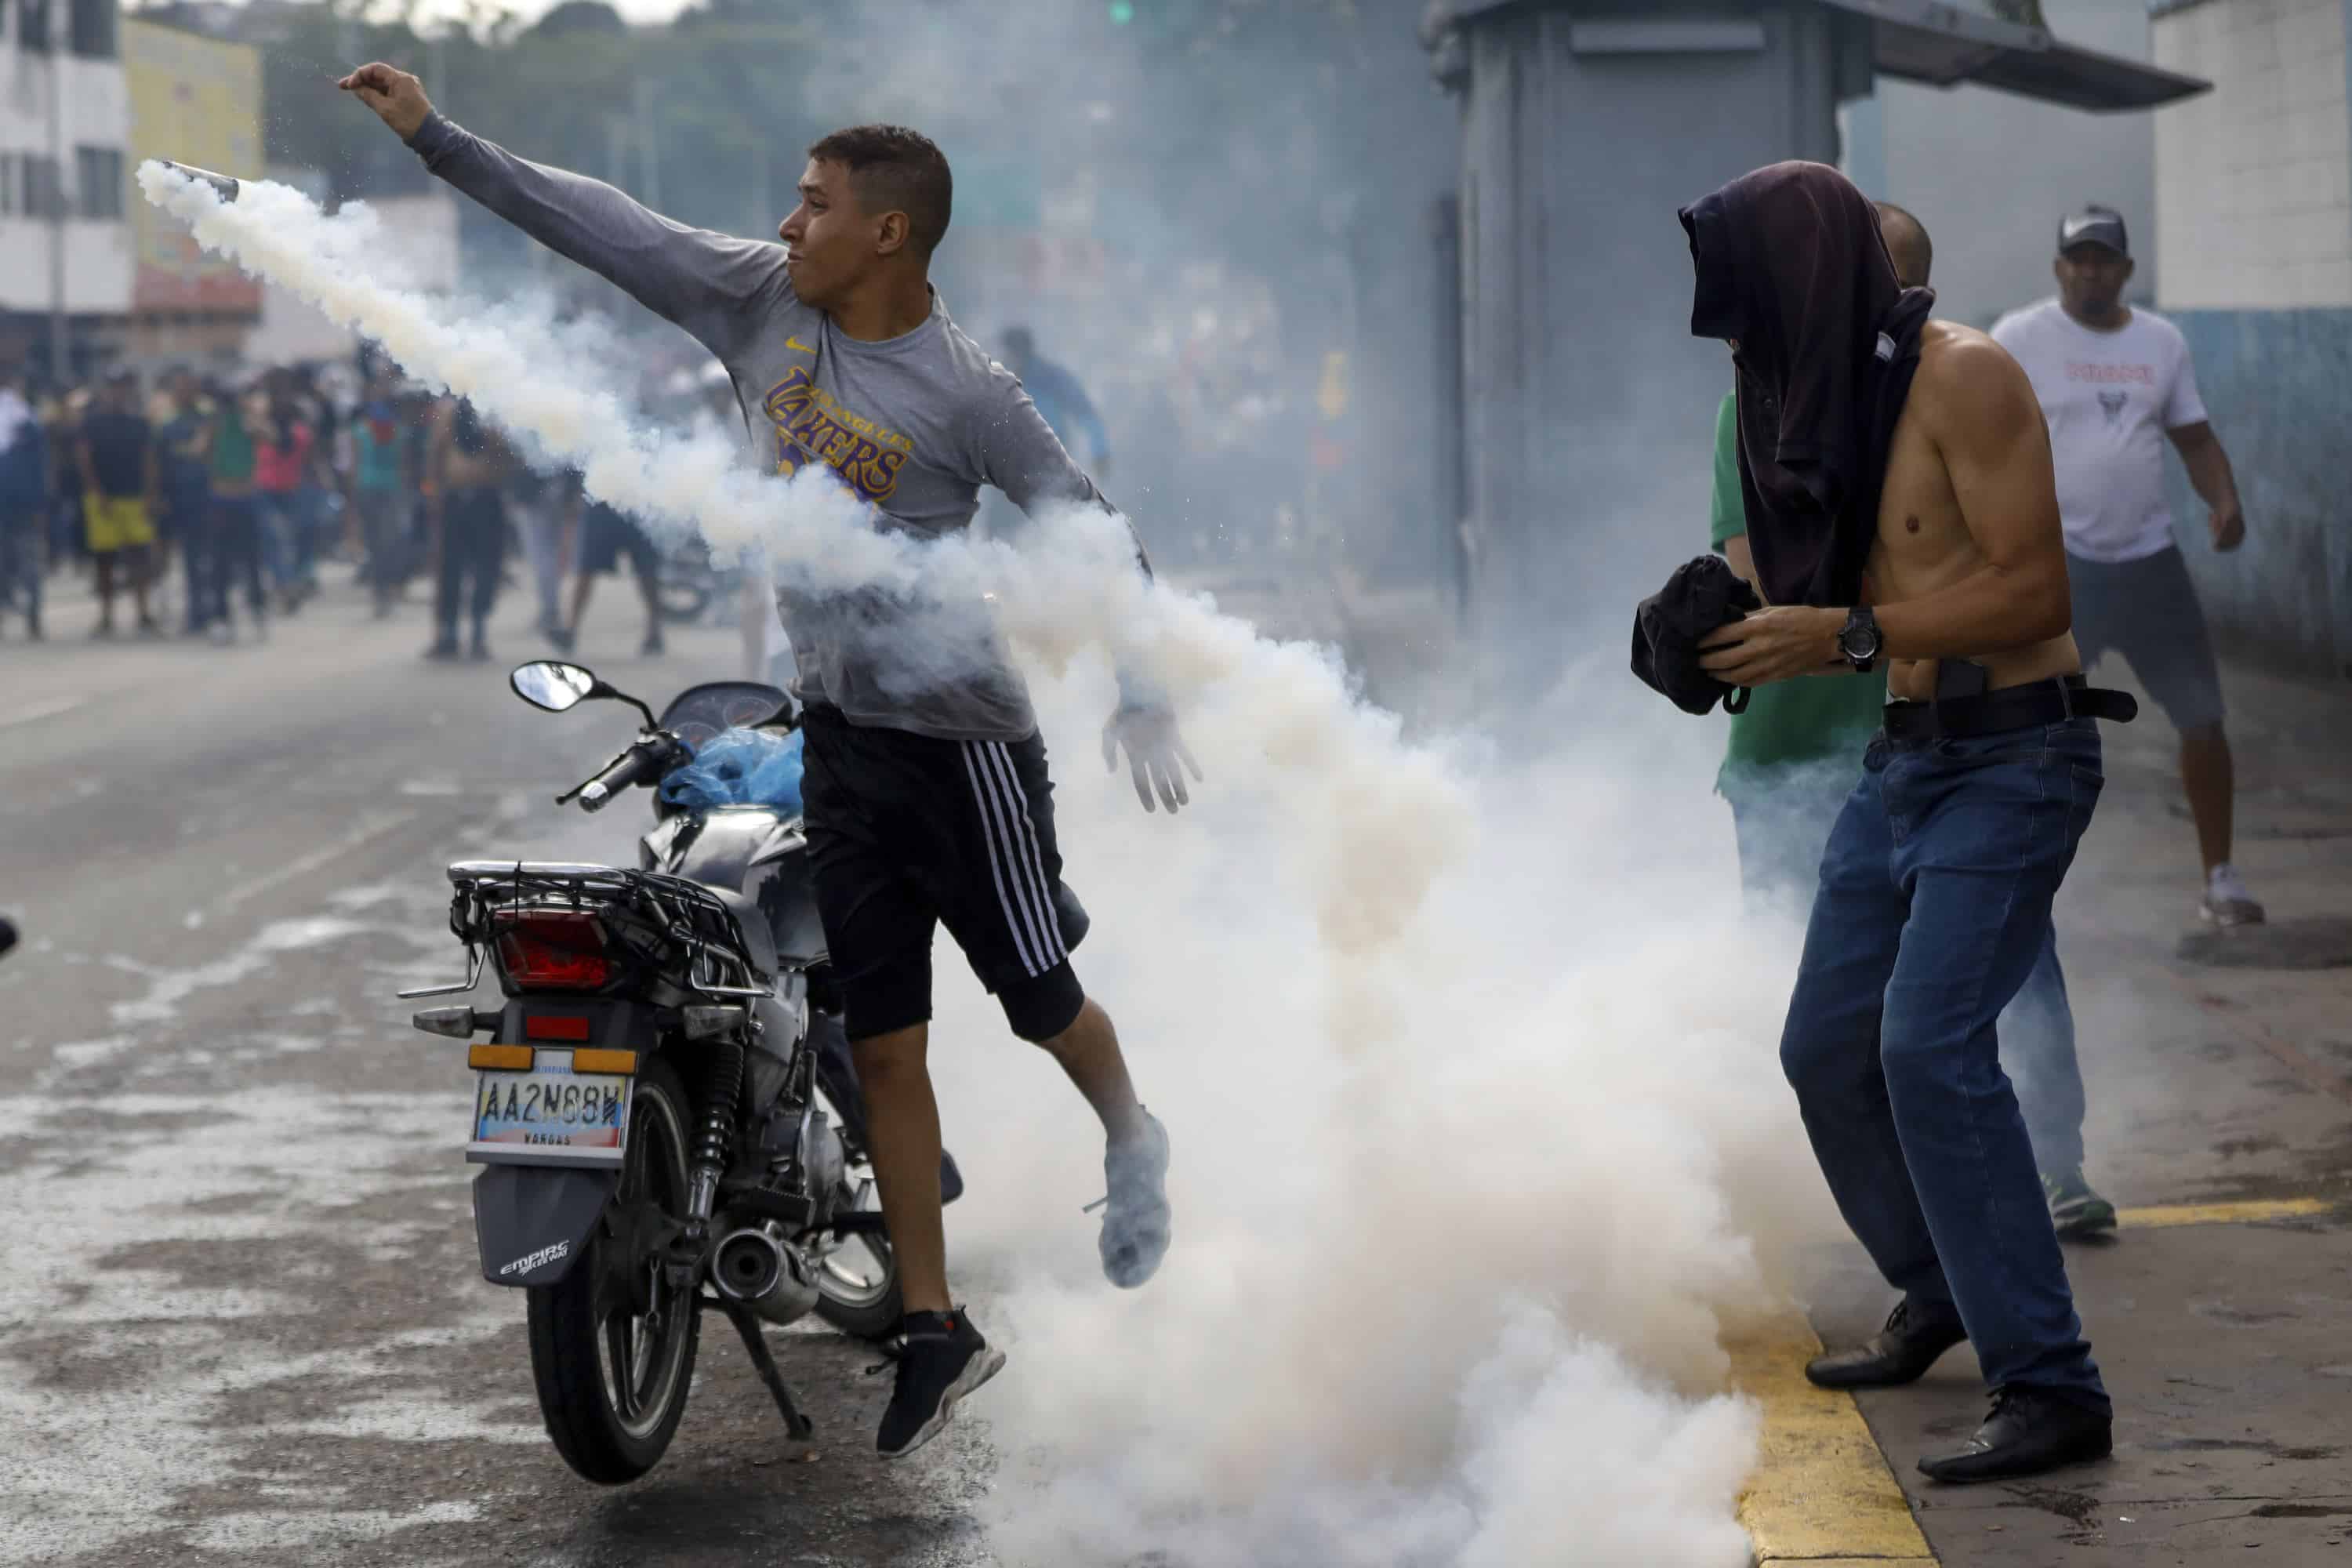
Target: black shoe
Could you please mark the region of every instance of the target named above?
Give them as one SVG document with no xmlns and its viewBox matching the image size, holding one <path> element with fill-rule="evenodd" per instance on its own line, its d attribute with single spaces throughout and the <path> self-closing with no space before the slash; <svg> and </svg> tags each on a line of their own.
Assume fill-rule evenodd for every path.
<svg viewBox="0 0 2352 1568">
<path fill-rule="evenodd" d="M 437 639 L 425 652 L 424 657 L 429 660 L 446 661 L 457 659 L 460 654 L 454 636 L 447 636 Z"/>
<path fill-rule="evenodd" d="M 649 634 L 641 645 L 640 657 L 649 658 L 663 656 L 667 650 L 663 636 L 658 630 Z"/>
<path fill-rule="evenodd" d="M 1909 1384 L 1923 1376 L 1944 1352 L 1966 1340 L 1966 1332 L 1955 1314 L 1916 1314 L 1907 1300 L 1894 1310 L 1881 1333 L 1856 1348 L 1826 1353 L 1811 1361 L 1805 1369 L 1808 1380 L 1819 1387 L 1837 1389 L 1893 1386 Z"/>
<path fill-rule="evenodd" d="M 1134 1289 L 1147 1282 L 1156 1273 L 1171 1242 L 1172 1218 L 1164 1186 L 1170 1162 L 1170 1142 L 1164 1127 L 1146 1110 L 1147 1133 L 1142 1137 L 1109 1146 L 1104 1158 L 1108 1191 L 1098 1244 L 1105 1276 L 1119 1289 Z"/>
<path fill-rule="evenodd" d="M 949 1421 L 958 1403 L 1000 1372 L 1007 1360 L 1003 1352 L 990 1346 L 961 1310 L 943 1313 L 908 1313 L 904 1321 L 893 1395 L 881 1421 L 876 1447 L 885 1458 L 902 1458 L 935 1437 Z"/>
<path fill-rule="evenodd" d="M 2056 1468 L 2106 1458 L 2112 1451 L 2112 1416 L 2058 1396 L 2025 1389 L 2004 1389 L 1995 1393 L 1989 1417 L 1967 1445 L 1955 1453 L 1921 1458 L 1916 1468 L 1931 1479 L 1957 1485 L 2036 1475 Z"/>
</svg>

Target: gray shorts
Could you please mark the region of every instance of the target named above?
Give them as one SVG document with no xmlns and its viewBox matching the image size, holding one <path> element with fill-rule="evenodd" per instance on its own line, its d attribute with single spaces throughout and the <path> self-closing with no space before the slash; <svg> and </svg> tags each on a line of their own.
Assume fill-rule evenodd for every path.
<svg viewBox="0 0 2352 1568">
<path fill-rule="evenodd" d="M 2096 563 L 2068 554 L 2075 637 L 2086 671 L 2110 651 L 2119 653 L 2177 730 L 2185 731 L 2219 724 L 2224 717 L 2224 704 L 2210 636 L 2186 562 L 2179 548 L 2169 546 L 2151 555 L 2123 563 Z"/>
</svg>

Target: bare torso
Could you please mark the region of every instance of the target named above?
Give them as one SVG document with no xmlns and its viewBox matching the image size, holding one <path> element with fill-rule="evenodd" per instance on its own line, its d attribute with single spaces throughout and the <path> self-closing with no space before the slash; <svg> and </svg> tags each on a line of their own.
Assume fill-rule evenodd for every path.
<svg viewBox="0 0 2352 1568">
<path fill-rule="evenodd" d="M 1931 358 L 1965 341 L 1984 339 L 1975 331 L 1941 321 L 1926 326 L 1921 342 L 1922 372 L 1892 438 L 1877 531 L 1865 569 L 1863 597 L 1874 607 L 1926 596 L 1984 568 L 1987 559 L 1969 533 L 1942 453 L 1931 434 L 1945 378 L 1927 374 Z M 2080 671 L 2080 655 L 2070 633 L 2046 641 L 1979 658 L 1990 688 L 2002 688 Z M 1895 700 L 1928 700 L 1935 695 L 1937 660 L 1895 660 L 1888 665 L 1888 692 Z M 2041 460 L 2048 462 L 2046 437 Z"/>
</svg>

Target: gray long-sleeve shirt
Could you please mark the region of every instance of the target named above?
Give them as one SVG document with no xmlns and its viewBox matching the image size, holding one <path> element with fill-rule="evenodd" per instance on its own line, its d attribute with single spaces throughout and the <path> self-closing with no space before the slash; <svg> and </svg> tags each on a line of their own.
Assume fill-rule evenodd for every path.
<svg viewBox="0 0 2352 1568">
<path fill-rule="evenodd" d="M 871 508 L 878 525 L 931 538 L 966 529 L 977 510 L 979 487 L 994 483 L 1025 511 L 1052 501 L 1108 505 L 1042 418 L 1018 380 L 954 325 L 936 294 L 930 317 L 910 333 L 876 343 L 851 339 L 794 294 L 782 246 L 688 227 L 654 214 L 607 184 L 522 160 L 434 113 L 409 142 L 433 173 L 553 250 L 598 273 L 700 341 L 730 373 L 758 465 L 783 476 L 817 464 Z M 1024 684 L 1012 668 L 983 606 L 908 603 L 876 593 L 817 597 L 784 589 L 778 599 L 798 666 L 797 696 L 838 708 L 850 721 L 953 740 L 1021 740 L 1036 728 Z"/>
</svg>

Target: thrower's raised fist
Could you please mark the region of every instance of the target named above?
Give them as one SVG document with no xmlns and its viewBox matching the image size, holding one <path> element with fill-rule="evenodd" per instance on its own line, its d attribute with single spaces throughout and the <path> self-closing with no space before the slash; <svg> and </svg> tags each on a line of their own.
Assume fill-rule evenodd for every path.
<svg viewBox="0 0 2352 1568">
<path fill-rule="evenodd" d="M 341 89 L 354 93 L 404 140 L 413 137 L 433 110 L 417 76 L 377 61 L 362 66 L 337 83 Z"/>
</svg>

